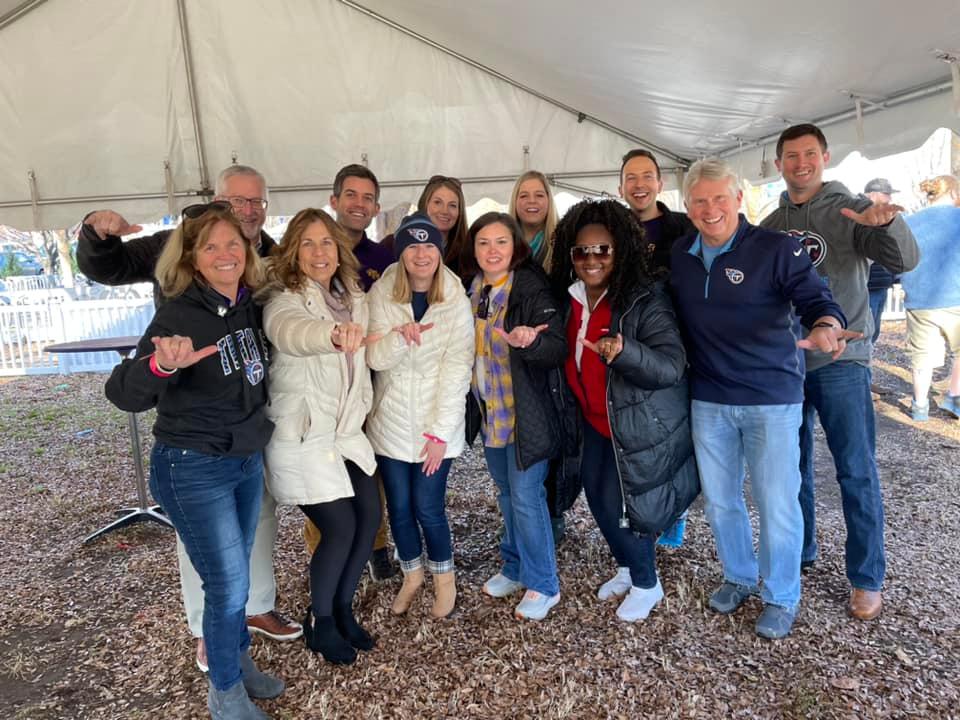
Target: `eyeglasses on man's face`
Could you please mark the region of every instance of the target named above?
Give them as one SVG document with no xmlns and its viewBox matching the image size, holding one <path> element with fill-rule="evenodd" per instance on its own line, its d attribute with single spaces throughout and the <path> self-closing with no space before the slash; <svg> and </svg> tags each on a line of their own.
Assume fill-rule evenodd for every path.
<svg viewBox="0 0 960 720">
<path fill-rule="evenodd" d="M 570 252 L 571 259 L 574 261 L 583 261 L 587 259 L 589 255 L 595 255 L 601 258 L 609 257 L 612 253 L 613 247 L 609 244 L 597 244 L 595 245 L 580 245 L 571 247 Z"/>
<path fill-rule="evenodd" d="M 242 211 L 249 207 L 254 210 L 266 211 L 269 202 L 263 198 L 248 198 L 243 196 L 235 195 L 225 197 L 225 201 L 229 203 L 232 208 L 237 211 Z"/>
</svg>

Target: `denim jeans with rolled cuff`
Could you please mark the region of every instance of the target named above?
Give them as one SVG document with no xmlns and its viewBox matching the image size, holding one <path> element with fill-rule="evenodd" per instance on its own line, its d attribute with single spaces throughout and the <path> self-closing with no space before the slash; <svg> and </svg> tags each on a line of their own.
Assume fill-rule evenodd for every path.
<svg viewBox="0 0 960 720">
<path fill-rule="evenodd" d="M 434 575 L 454 570 L 451 533 L 445 507 L 447 480 L 453 458 L 444 459 L 437 470 L 428 477 L 422 471 L 422 462 L 411 463 L 378 455 L 376 457 L 383 481 L 392 536 L 404 571 L 409 572 L 423 566 L 421 533 L 426 544 L 427 556 L 426 567 Z"/>
</svg>

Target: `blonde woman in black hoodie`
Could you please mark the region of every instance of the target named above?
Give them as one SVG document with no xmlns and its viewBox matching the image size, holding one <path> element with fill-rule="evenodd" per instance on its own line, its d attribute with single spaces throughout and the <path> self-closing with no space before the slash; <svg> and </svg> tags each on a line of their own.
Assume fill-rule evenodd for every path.
<svg viewBox="0 0 960 720">
<path fill-rule="evenodd" d="M 151 457 L 150 489 L 171 519 L 204 583 L 203 631 L 209 663 L 208 708 L 213 719 L 254 720 L 267 717 L 249 699 L 274 697 L 284 691 L 283 681 L 258 671 L 248 654 L 250 640 L 244 615 L 249 585 L 249 558 L 263 490 L 262 451 L 273 429 L 265 414 L 267 358 L 261 327 L 260 311 L 250 296 L 262 280 L 260 261 L 226 202 L 186 207 L 182 222 L 166 244 L 157 265 L 157 280 L 168 301 L 161 305 L 137 347 L 136 357 L 117 365 L 106 385 L 106 396 L 123 411 L 139 412 L 156 407 L 155 442 Z"/>
</svg>

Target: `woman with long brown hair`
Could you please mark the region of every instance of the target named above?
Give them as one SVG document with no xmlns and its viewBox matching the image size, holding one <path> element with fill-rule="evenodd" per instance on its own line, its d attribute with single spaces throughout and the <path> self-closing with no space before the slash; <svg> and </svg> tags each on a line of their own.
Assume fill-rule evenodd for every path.
<svg viewBox="0 0 960 720">
<path fill-rule="evenodd" d="M 356 622 L 351 604 L 380 522 L 379 487 L 372 476 L 377 467 L 371 446 L 362 428 L 372 402 L 372 387 L 364 349 L 368 316 L 366 300 L 358 282 L 358 263 L 350 248 L 351 244 L 344 230 L 323 210 L 303 209 L 291 220 L 279 246 L 274 250 L 266 293 L 269 297 L 264 312 L 264 330 L 274 349 L 268 415 L 277 427 L 265 454 L 268 468 L 268 487 L 279 504 L 297 505 L 322 534 L 322 541 L 314 548 L 310 563 L 311 606 L 303 623 L 306 646 L 333 664 L 349 664 L 355 660 L 357 650 L 371 651 L 375 640 Z"/>
</svg>

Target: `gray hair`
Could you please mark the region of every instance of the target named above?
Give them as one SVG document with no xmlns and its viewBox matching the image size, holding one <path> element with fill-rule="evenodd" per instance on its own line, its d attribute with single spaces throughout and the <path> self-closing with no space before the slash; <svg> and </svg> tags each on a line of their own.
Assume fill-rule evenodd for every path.
<svg viewBox="0 0 960 720">
<path fill-rule="evenodd" d="M 727 180 L 729 184 L 731 195 L 736 196 L 739 189 L 739 180 L 737 174 L 729 164 L 719 158 L 713 157 L 696 161 L 688 170 L 683 181 L 682 192 L 685 204 L 689 204 L 691 192 L 694 186 L 702 180 L 713 181 Z"/>
<path fill-rule="evenodd" d="M 216 195 L 223 196 L 225 192 L 225 186 L 228 179 L 234 176 L 253 176 L 259 179 L 264 188 L 264 199 L 268 199 L 269 190 L 265 178 L 259 171 L 252 167 L 246 165 L 234 164 L 221 171 L 217 178 L 216 185 Z"/>
</svg>

